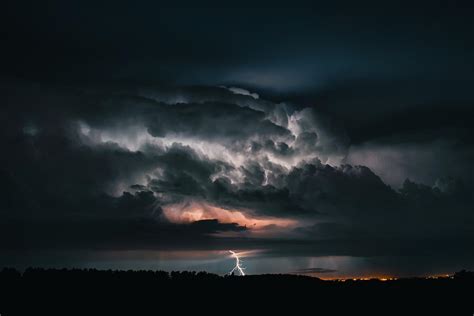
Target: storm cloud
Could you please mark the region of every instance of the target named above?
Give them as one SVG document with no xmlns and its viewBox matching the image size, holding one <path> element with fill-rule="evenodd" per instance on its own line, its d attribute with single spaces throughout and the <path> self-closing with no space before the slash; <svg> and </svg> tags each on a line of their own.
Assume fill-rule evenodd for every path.
<svg viewBox="0 0 474 316">
<path fill-rule="evenodd" d="M 348 136 L 333 120 L 311 108 L 300 108 L 270 101 L 222 88 L 143 88 L 139 93 L 137 88 L 70 88 L 54 89 L 17 84 L 6 93 L 8 124 L 3 125 L 2 138 L 8 149 L 2 157 L 2 234 L 11 241 L 2 245 L 8 249 L 65 247 L 92 248 L 149 248 L 154 249 L 211 247 L 228 242 L 247 248 L 258 246 L 271 248 L 280 243 L 280 252 L 295 244 L 294 252 L 316 254 L 375 255 L 383 244 L 385 254 L 397 254 L 410 252 L 407 240 L 426 243 L 427 252 L 439 248 L 438 240 L 451 240 L 457 243 L 474 239 L 471 187 L 469 182 L 442 173 L 431 183 L 423 184 L 407 180 L 394 188 L 392 179 L 370 160 L 355 153 Z M 365 160 L 382 174 L 383 179 L 363 164 Z M 414 170 L 405 167 L 403 171 L 409 179 Z M 392 160 L 385 160 L 386 169 L 396 165 Z M 357 161 L 357 166 L 346 162 Z"/>
<path fill-rule="evenodd" d="M 473 33 L 472 5 L 452 1 L 444 3 L 427 2 L 405 6 L 398 2 L 366 3 L 347 1 L 324 3 L 306 2 L 289 6 L 274 2 L 259 6 L 222 7 L 222 3 L 210 2 L 182 7 L 106 1 L 101 6 L 72 1 L 65 3 L 52 1 L 47 4 L 7 5 L 0 23 L 7 33 L 2 42 L 0 89 L 0 140 L 3 146 L 0 161 L 0 248 L 17 254 L 58 249 L 69 250 L 224 250 L 228 249 L 257 250 L 269 256 L 358 256 L 376 258 L 383 256 L 464 256 L 474 240 L 473 95 Z M 318 263 L 290 269 L 304 271 L 318 272 Z M 328 271 L 341 269 L 329 265 Z"/>
</svg>

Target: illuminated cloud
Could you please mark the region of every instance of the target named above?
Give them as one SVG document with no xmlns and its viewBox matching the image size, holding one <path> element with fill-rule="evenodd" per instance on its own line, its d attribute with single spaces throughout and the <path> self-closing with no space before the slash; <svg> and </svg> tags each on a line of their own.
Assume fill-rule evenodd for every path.
<svg viewBox="0 0 474 316">
<path fill-rule="evenodd" d="M 221 223 L 234 223 L 244 227 L 250 230 L 264 230 L 269 227 L 285 228 L 289 229 L 297 226 L 297 220 L 273 217 L 257 217 L 248 211 L 232 210 L 225 209 L 207 204 L 203 202 L 187 202 L 182 204 L 167 205 L 163 207 L 163 214 L 168 220 L 174 223 L 190 223 L 203 220 L 214 219 L 218 220 Z"/>
<path fill-rule="evenodd" d="M 416 150 L 416 146 L 351 145 L 347 135 L 334 119 L 320 113 L 313 107 L 293 106 L 214 87 L 135 89 L 123 87 L 106 91 L 63 92 L 60 100 L 43 94 L 42 90 L 24 92 L 21 86 L 11 100 L 27 100 L 24 111 L 20 106 L 8 109 L 10 120 L 2 126 L 4 142 L 10 144 L 3 161 L 3 180 L 2 234 L 13 248 L 90 248 L 99 244 L 106 248 L 126 250 L 139 248 L 164 250 L 229 249 L 264 249 L 271 255 L 324 256 L 357 256 L 410 253 L 409 244 L 415 241 L 431 254 L 444 247 L 436 238 L 457 242 L 452 251 L 460 252 L 472 238 L 472 196 L 468 182 L 449 177 L 428 166 L 431 150 Z M 414 180 L 402 182 L 399 190 L 386 184 L 391 178 L 387 171 L 400 174 L 399 181 L 405 176 L 418 175 L 428 171 L 434 182 L 427 185 Z M 421 158 L 416 170 L 403 165 L 406 152 Z M 456 151 L 459 165 L 465 166 L 472 152 L 464 149 Z M 48 115 L 33 106 L 38 99 L 47 104 Z M 457 148 L 453 142 L 432 144 L 449 144 L 441 148 Z M 37 133 L 32 133 L 26 126 L 34 126 Z"/>
</svg>

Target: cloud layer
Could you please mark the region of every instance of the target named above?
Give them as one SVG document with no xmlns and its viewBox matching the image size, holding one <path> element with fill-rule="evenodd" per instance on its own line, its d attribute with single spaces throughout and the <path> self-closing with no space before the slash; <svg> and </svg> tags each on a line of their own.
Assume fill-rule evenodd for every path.
<svg viewBox="0 0 474 316">
<path fill-rule="evenodd" d="M 393 255 L 412 253 L 414 243 L 421 245 L 420 252 L 453 251 L 461 253 L 474 238 L 474 222 L 471 168 L 463 167 L 468 176 L 456 178 L 455 168 L 440 169 L 425 164 L 418 169 L 402 165 L 408 149 L 416 164 L 429 160 L 430 147 L 425 152 L 409 146 L 390 146 L 386 144 L 351 145 L 349 135 L 331 118 L 312 108 L 268 101 L 245 89 L 218 87 L 124 87 L 52 88 L 16 83 L 3 86 L 4 117 L 8 119 L 1 125 L 1 139 L 5 147 L 1 165 L 1 215 L 2 248 L 13 250 L 46 248 L 163 249 L 226 249 L 230 246 L 253 249 L 266 248 L 281 252 L 321 255 Z M 472 152 L 464 147 L 455 157 L 463 163 Z M 432 182 L 423 184 L 406 179 L 412 177 Z M 444 149 L 445 159 L 452 157 Z"/>
</svg>

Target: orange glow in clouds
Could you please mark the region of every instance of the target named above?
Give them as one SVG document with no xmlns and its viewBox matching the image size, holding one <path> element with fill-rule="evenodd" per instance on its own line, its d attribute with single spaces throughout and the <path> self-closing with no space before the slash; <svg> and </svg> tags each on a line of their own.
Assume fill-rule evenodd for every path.
<svg viewBox="0 0 474 316">
<path fill-rule="evenodd" d="M 174 204 L 163 207 L 164 216 L 170 221 L 176 223 L 189 223 L 197 221 L 215 219 L 222 223 L 235 223 L 241 226 L 245 226 L 249 229 L 254 230 L 259 230 L 270 226 L 284 228 L 295 226 L 297 223 L 295 220 L 289 219 L 269 217 L 254 217 L 250 214 L 237 210 L 229 210 L 214 206 L 201 202 L 187 202 L 189 203 Z"/>
</svg>

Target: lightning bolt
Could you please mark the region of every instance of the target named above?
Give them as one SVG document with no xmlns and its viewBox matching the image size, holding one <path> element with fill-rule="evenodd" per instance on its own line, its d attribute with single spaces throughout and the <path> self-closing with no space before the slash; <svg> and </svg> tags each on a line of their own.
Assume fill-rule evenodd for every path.
<svg viewBox="0 0 474 316">
<path fill-rule="evenodd" d="M 241 276 L 245 276 L 244 269 L 241 265 L 242 262 L 239 257 L 239 254 L 234 252 L 235 251 L 229 250 L 229 253 L 231 253 L 231 256 L 236 260 L 234 268 L 228 273 L 233 275 L 234 271 L 238 271 Z"/>
</svg>

